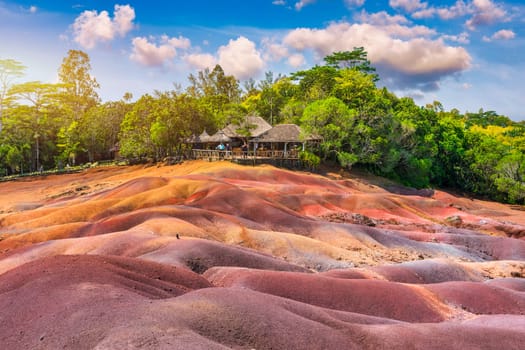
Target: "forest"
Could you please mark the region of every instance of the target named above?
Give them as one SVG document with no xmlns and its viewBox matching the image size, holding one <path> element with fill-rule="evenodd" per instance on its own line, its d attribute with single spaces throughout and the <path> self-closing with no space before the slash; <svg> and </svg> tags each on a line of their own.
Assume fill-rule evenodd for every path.
<svg viewBox="0 0 525 350">
<path fill-rule="evenodd" d="M 267 72 L 262 81 L 248 80 L 242 83 L 224 72 L 219 65 L 188 76 L 187 88 L 175 83 L 172 91 L 155 91 L 136 98 L 126 91 L 119 101 L 102 102 L 97 92 L 100 86 L 91 72 L 90 58 L 84 51 L 70 50 L 58 68 L 59 83 L 53 84 L 34 81 L 22 82 L 26 66 L 13 59 L 0 59 L 0 176 L 60 168 L 64 166 L 113 159 L 116 148 L 124 159 L 148 158 L 157 160 L 183 153 L 187 138 L 204 130 L 212 133 L 230 123 L 240 123 L 246 115 L 259 115 L 271 124 L 296 123 L 307 133 L 321 136 L 323 141 L 317 148 L 305 151 L 304 156 L 348 169 L 358 167 L 416 188 L 438 187 L 451 189 L 475 196 L 510 203 L 525 204 L 525 121 L 516 122 L 493 111 L 461 112 L 456 109 L 446 111 L 440 101 L 420 107 L 410 97 L 398 97 L 386 88 L 377 86 L 380 79 L 367 57 L 366 49 L 359 47 L 352 51 L 336 52 L 326 57 L 323 64 L 285 76 Z"/>
</svg>

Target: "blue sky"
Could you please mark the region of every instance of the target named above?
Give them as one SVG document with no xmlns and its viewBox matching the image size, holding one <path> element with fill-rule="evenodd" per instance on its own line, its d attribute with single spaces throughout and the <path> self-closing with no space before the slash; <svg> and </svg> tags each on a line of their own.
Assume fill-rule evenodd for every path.
<svg viewBox="0 0 525 350">
<path fill-rule="evenodd" d="M 379 85 L 386 86 L 398 96 L 411 96 L 419 106 L 439 100 L 447 110 L 457 108 L 461 113 L 492 110 L 518 121 L 525 120 L 525 5 L 521 1 L 463 0 L 426 2 L 419 0 L 340 0 L 164 1 L 78 1 L 74 2 L 50 1 L 0 1 L 0 59 L 16 59 L 27 66 L 26 74 L 20 81 L 56 82 L 59 66 L 69 49 L 84 50 L 91 59 L 92 73 L 101 85 L 99 93 L 104 101 L 121 99 L 125 92 L 131 92 L 136 99 L 143 94 L 174 89 L 174 84 L 186 86 L 188 74 L 219 64 L 230 74 L 242 81 L 249 78 L 260 80 L 267 71 L 286 75 L 322 63 L 322 58 L 335 51 L 348 51 L 363 45 L 380 75 Z"/>
</svg>

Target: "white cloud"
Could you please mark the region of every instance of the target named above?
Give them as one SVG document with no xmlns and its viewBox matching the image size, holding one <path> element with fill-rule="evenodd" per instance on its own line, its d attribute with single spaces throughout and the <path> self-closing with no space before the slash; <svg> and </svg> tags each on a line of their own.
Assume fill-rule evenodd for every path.
<svg viewBox="0 0 525 350">
<path fill-rule="evenodd" d="M 421 3 L 421 1 L 419 0 L 390 0 L 389 5 L 393 8 L 400 8 L 410 13 L 420 9 L 428 7 L 426 3 Z"/>
<path fill-rule="evenodd" d="M 514 39 L 516 35 L 512 30 L 500 30 L 493 35 L 492 38 L 496 40 L 507 40 Z"/>
<path fill-rule="evenodd" d="M 357 18 L 362 22 L 378 27 L 396 37 L 405 38 L 418 37 L 422 36 L 426 37 L 435 35 L 437 31 L 424 26 L 406 26 L 409 22 L 404 16 L 398 15 L 392 16 L 384 11 L 372 14 L 369 14 L 363 11 Z"/>
<path fill-rule="evenodd" d="M 419 19 L 431 18 L 435 15 L 436 11 L 436 9 L 434 8 L 425 8 L 423 9 L 422 9 L 412 13 L 411 16 L 412 18 Z"/>
<path fill-rule="evenodd" d="M 38 7 L 33 5 L 29 7 L 29 12 L 34 14 L 35 13 L 38 11 Z"/>
<path fill-rule="evenodd" d="M 472 11 L 471 6 L 467 5 L 464 1 L 458 0 L 453 6 L 447 7 L 437 8 L 435 12 L 441 19 L 448 20 L 461 17 L 473 12 Z"/>
<path fill-rule="evenodd" d="M 511 30 L 499 30 L 490 37 L 484 36 L 483 39 L 484 41 L 489 42 L 496 40 L 510 40 L 515 38 L 516 34 Z"/>
<path fill-rule="evenodd" d="M 293 54 L 288 57 L 288 64 L 291 66 L 295 68 L 298 68 L 305 65 L 306 63 L 306 61 L 304 55 L 300 54 Z"/>
<path fill-rule="evenodd" d="M 180 36 L 177 39 L 176 37 L 170 38 L 168 36 L 164 35 L 162 37 L 162 42 L 164 42 L 176 49 L 187 49 L 191 47 L 191 43 L 190 39 Z"/>
<path fill-rule="evenodd" d="M 135 12 L 133 8 L 128 5 L 115 5 L 114 18 L 113 23 L 115 30 L 120 36 L 124 36 L 133 29 L 133 21 L 135 18 Z"/>
<path fill-rule="evenodd" d="M 278 5 L 282 6 L 286 5 L 286 2 L 283 0 L 275 0 L 271 3 L 274 5 Z"/>
<path fill-rule="evenodd" d="M 473 0 L 472 4 L 473 6 L 473 17 L 466 22 L 467 27 L 471 30 L 475 30 L 478 26 L 487 25 L 495 23 L 499 21 L 504 21 L 506 17 L 506 11 L 496 4 L 489 0 Z"/>
<path fill-rule="evenodd" d="M 294 7 L 295 7 L 296 10 L 299 11 L 304 7 L 308 5 L 316 2 L 316 0 L 301 0 L 297 2 L 296 2 Z"/>
<path fill-rule="evenodd" d="M 345 5 L 349 8 L 354 8 L 363 6 L 365 2 L 365 0 L 344 0 Z"/>
<path fill-rule="evenodd" d="M 128 5 L 115 5 L 114 16 L 113 21 L 106 10 L 99 13 L 96 11 L 84 11 L 76 18 L 73 24 L 74 40 L 84 48 L 89 49 L 93 48 L 100 42 L 107 42 L 113 40 L 117 35 L 124 36 L 133 28 L 133 21 L 135 17 L 134 9 Z"/>
<path fill-rule="evenodd" d="M 190 54 L 186 56 L 185 55 L 184 60 L 193 68 L 199 70 L 205 70 L 206 68 L 213 69 L 217 63 L 217 62 L 214 56 L 210 54 Z"/>
<path fill-rule="evenodd" d="M 290 32 L 284 39 L 284 43 L 299 52 L 309 50 L 313 51 L 318 60 L 336 51 L 348 51 L 356 47 L 364 46 L 373 65 L 380 69 L 380 76 L 391 84 L 397 87 L 405 87 L 436 88 L 440 79 L 462 72 L 471 66 L 471 57 L 464 48 L 448 46 L 440 39 L 434 40 L 423 38 L 400 39 L 388 31 L 388 27 L 381 27 L 368 24 L 353 24 L 342 22 L 340 23 L 333 23 L 324 29 L 297 29 Z"/>
<path fill-rule="evenodd" d="M 412 18 L 419 19 L 430 18 L 437 16 L 444 20 L 449 20 L 472 15 L 465 23 L 468 29 L 473 30 L 480 26 L 508 20 L 506 11 L 499 5 L 490 0 L 474 0 L 467 2 L 462 0 L 458 0 L 451 6 L 434 7 L 422 2 L 419 0 L 390 0 L 390 5 L 394 8 L 401 8 L 412 14 Z"/>
<path fill-rule="evenodd" d="M 155 43 L 153 38 L 137 37 L 132 40 L 132 54 L 130 55 L 130 59 L 143 65 L 148 66 L 161 66 L 166 64 L 173 60 L 176 57 L 177 53 L 176 49 L 185 49 L 190 47 L 190 40 L 183 37 L 175 38 L 170 38 L 165 35 L 161 37 L 159 44 Z"/>
<path fill-rule="evenodd" d="M 470 37 L 469 33 L 465 32 L 463 32 L 458 35 L 444 35 L 440 37 L 444 40 L 446 40 L 456 42 L 462 44 L 469 44 L 470 42 L 469 35 Z"/>
<path fill-rule="evenodd" d="M 225 72 L 227 74 L 235 76 L 238 80 L 244 80 L 259 75 L 265 67 L 265 64 L 259 51 L 257 51 L 255 44 L 246 38 L 241 36 L 238 39 L 229 41 L 228 45 L 222 46 L 218 49 L 218 62 Z"/>
<path fill-rule="evenodd" d="M 289 52 L 288 48 L 280 43 L 276 43 L 268 38 L 263 38 L 261 43 L 264 49 L 264 53 L 263 57 L 265 61 L 279 61 L 284 58 L 289 56 Z"/>
</svg>

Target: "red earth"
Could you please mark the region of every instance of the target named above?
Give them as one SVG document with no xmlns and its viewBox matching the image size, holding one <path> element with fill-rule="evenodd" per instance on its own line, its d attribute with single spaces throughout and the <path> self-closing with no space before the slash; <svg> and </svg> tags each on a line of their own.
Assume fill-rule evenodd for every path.
<svg viewBox="0 0 525 350">
<path fill-rule="evenodd" d="M 522 349 L 525 332 L 525 208 L 458 196 L 441 190 L 412 190 L 366 174 L 325 171 L 321 174 L 284 170 L 269 166 L 242 166 L 227 162 L 194 161 L 171 166 L 98 167 L 75 173 L 35 177 L 0 183 L 0 349 Z"/>
</svg>

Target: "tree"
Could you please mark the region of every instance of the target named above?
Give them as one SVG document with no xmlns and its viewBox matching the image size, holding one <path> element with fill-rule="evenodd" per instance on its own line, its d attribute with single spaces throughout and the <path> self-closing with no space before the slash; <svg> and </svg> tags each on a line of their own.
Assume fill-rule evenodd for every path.
<svg viewBox="0 0 525 350">
<path fill-rule="evenodd" d="M 211 72 L 208 68 L 199 72 L 197 76 L 191 74 L 188 78 L 190 82 L 187 92 L 190 96 L 201 99 L 215 116 L 219 123 L 224 125 L 229 122 L 227 112 L 230 105 L 240 103 L 241 90 L 238 82 L 234 76 L 225 74 L 224 71 L 220 65 L 216 65 Z"/>
<path fill-rule="evenodd" d="M 3 113 L 5 107 L 6 97 L 9 90 L 14 80 L 15 79 L 24 75 L 24 70 L 27 68 L 19 62 L 15 60 L 11 59 L 0 59 L 0 133 L 3 127 L 2 121 Z"/>
<path fill-rule="evenodd" d="M 344 69 L 339 72 L 338 76 L 334 78 L 333 93 L 335 96 L 347 104 L 349 108 L 358 110 L 362 114 L 372 114 L 366 110 L 368 110 L 375 97 L 376 87 L 372 76 L 353 69 Z"/>
<path fill-rule="evenodd" d="M 291 75 L 291 80 L 298 81 L 297 98 L 309 103 L 313 101 L 326 98 L 332 95 L 333 86 L 335 85 L 335 79 L 338 74 L 338 72 L 336 68 L 329 66 L 315 66 L 308 70 L 296 72 Z"/>
<path fill-rule="evenodd" d="M 85 52 L 77 50 L 69 50 L 59 69 L 59 80 L 63 85 L 63 89 L 59 95 L 65 112 L 65 116 L 64 124 L 61 130 L 62 139 L 60 148 L 65 152 L 62 156 L 68 158 L 75 162 L 79 152 L 83 152 L 88 149 L 82 143 L 82 139 L 87 139 L 82 135 L 90 129 L 80 128 L 87 125 L 84 119 L 88 110 L 99 103 L 99 97 L 96 91 L 99 87 L 99 85 L 95 78 L 90 75 L 91 67 L 89 56 Z"/>
<path fill-rule="evenodd" d="M 378 74 L 375 74 L 376 69 L 373 67 L 367 57 L 367 53 L 363 47 L 354 47 L 353 51 L 335 52 L 332 54 L 325 57 L 324 60 L 327 65 L 339 69 L 349 69 L 356 70 L 368 75 L 372 75 L 372 80 L 375 82 L 379 80 Z"/>
<path fill-rule="evenodd" d="M 257 110 L 258 114 L 268 121 L 270 125 L 278 124 L 279 120 L 277 119 L 279 112 L 282 107 L 284 102 L 284 98 L 280 95 L 277 89 L 277 84 L 283 77 L 280 75 L 274 79 L 273 72 L 269 71 L 270 72 L 266 72 L 266 78 L 259 83 L 260 92 L 257 106 Z"/>
<path fill-rule="evenodd" d="M 301 124 L 305 133 L 320 135 L 323 139 L 321 146 L 321 151 L 324 161 L 329 157 L 342 161 L 346 167 L 353 165 L 350 159 L 357 160 L 357 158 L 350 156 L 353 150 L 348 146 L 349 134 L 354 122 L 355 112 L 350 110 L 342 101 L 334 97 L 330 97 L 326 99 L 313 102 L 307 106 L 301 119 Z"/>
<path fill-rule="evenodd" d="M 64 58 L 59 70 L 59 81 L 64 84 L 64 90 L 62 95 L 64 103 L 68 105 L 72 113 L 73 119 L 77 120 L 81 119 L 84 113 L 91 107 L 95 106 L 99 101 L 99 97 L 96 91 L 100 86 L 95 78 L 90 75 L 91 67 L 89 56 L 85 52 L 77 50 L 69 50 L 68 55 Z"/>
<path fill-rule="evenodd" d="M 98 159 L 109 159 L 111 152 L 118 142 L 118 136 L 120 132 L 121 124 L 126 114 L 132 109 L 132 104 L 122 101 L 110 102 L 89 109 L 82 121 L 81 129 L 85 131 L 81 133 L 81 141 L 88 153 L 88 158 L 90 162 L 96 161 Z"/>
<path fill-rule="evenodd" d="M 506 200 L 512 203 L 525 203 L 525 154 L 515 149 L 513 149 L 499 161 L 496 167 L 496 173 L 492 176 L 497 189 L 506 195 Z"/>
<path fill-rule="evenodd" d="M 19 121 L 26 120 L 27 124 L 27 129 L 34 141 L 34 156 L 32 164 L 32 168 L 36 170 L 40 168 L 41 162 L 41 140 L 45 141 L 52 137 L 53 131 L 46 127 L 49 126 L 48 119 L 50 110 L 53 110 L 56 103 L 57 92 L 60 86 L 56 84 L 47 84 L 36 81 L 37 82 L 30 82 L 14 85 L 9 91 L 9 97 L 14 101 L 21 101 L 29 104 L 31 110 L 27 114 L 20 118 Z"/>
</svg>

